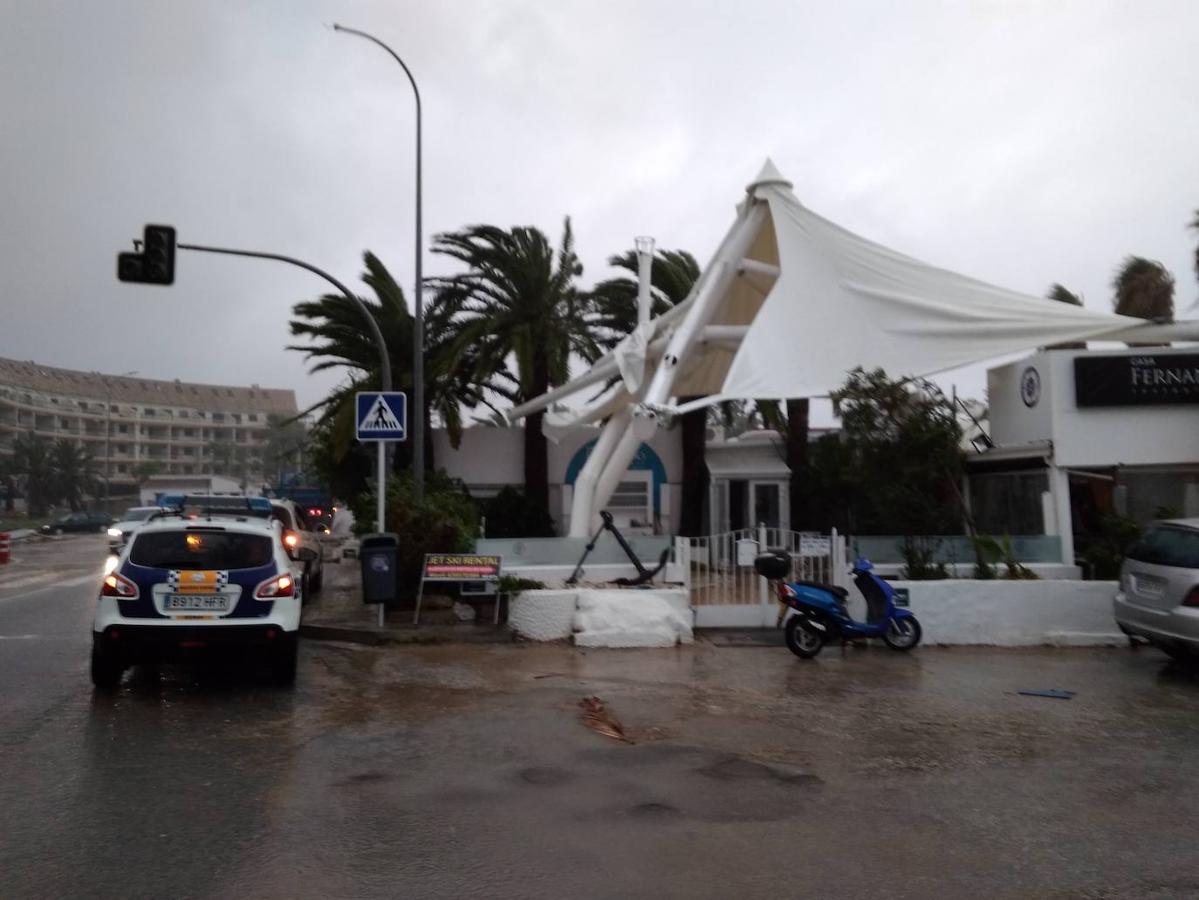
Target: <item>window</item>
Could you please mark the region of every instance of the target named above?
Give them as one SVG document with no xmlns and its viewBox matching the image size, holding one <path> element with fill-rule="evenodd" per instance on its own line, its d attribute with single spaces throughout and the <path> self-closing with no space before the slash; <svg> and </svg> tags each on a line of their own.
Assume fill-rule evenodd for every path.
<svg viewBox="0 0 1199 900">
<path fill-rule="evenodd" d="M 117 474 L 125 474 L 127 470 L 127 466 L 124 464 L 117 464 L 116 468 Z"/>
<path fill-rule="evenodd" d="M 155 417 L 156 413 L 155 409 L 147 407 L 143 411 L 143 415 L 147 417 Z"/>
<path fill-rule="evenodd" d="M 650 483 L 641 481 L 621 481 L 617 486 L 608 504 L 609 508 L 642 512 L 650 508 L 649 495 Z"/>
<path fill-rule="evenodd" d="M 1199 568 L 1199 531 L 1179 526 L 1163 525 L 1149 527 L 1127 552 L 1127 558 L 1155 565 L 1184 568 Z"/>
<path fill-rule="evenodd" d="M 1045 469 L 1023 471 L 975 473 L 970 475 L 969 484 L 972 511 L 977 529 L 984 534 L 1037 535 L 1044 532 L 1042 494 L 1048 490 L 1048 481 Z"/>
<path fill-rule="evenodd" d="M 273 558 L 272 539 L 266 536 L 197 528 L 185 530 L 136 534 L 129 558 L 134 565 L 163 569 L 187 569 L 218 570 L 256 568 L 267 565 Z"/>
</svg>

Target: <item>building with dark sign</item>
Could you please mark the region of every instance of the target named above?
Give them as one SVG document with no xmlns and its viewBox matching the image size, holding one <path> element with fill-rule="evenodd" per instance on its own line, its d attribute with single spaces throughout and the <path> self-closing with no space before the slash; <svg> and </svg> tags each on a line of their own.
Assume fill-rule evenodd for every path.
<svg viewBox="0 0 1199 900">
<path fill-rule="evenodd" d="M 1142 523 L 1160 517 L 1199 516 L 1199 351 L 1190 348 L 1136 347 L 1107 350 L 1046 350 L 988 372 L 988 396 L 992 447 L 971 460 L 970 494 L 972 510 L 980 530 L 989 533 L 1058 535 L 1063 563 L 1074 563 L 1078 548 L 1103 534 L 1105 514 L 1118 513 Z"/>
</svg>

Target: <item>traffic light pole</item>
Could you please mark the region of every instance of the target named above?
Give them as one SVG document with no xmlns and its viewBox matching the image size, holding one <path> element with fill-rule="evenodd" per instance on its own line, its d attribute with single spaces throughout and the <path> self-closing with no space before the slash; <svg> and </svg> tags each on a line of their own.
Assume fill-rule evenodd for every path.
<svg viewBox="0 0 1199 900">
<path fill-rule="evenodd" d="M 279 254 L 192 244 L 176 243 L 177 249 L 271 260 L 287 263 L 304 269 L 324 279 L 334 286 L 362 312 L 378 348 L 381 366 L 381 388 L 385 393 L 392 390 L 391 366 L 387 347 L 377 321 L 363 302 L 336 278 L 315 266 L 300 260 Z M 381 534 L 385 529 L 386 449 L 386 442 L 377 443 L 377 489 L 376 530 Z M 384 605 L 380 603 L 379 624 L 383 625 Z"/>
</svg>

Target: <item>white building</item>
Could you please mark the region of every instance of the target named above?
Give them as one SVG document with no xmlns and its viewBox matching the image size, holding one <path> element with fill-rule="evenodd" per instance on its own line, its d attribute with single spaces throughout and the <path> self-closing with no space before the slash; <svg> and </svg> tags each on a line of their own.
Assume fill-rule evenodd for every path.
<svg viewBox="0 0 1199 900">
<path fill-rule="evenodd" d="M 763 523 L 771 527 L 788 527 L 790 470 L 783 459 L 782 438 L 775 431 L 757 430 L 745 432 L 734 438 L 725 438 L 720 428 L 709 428 L 704 459 L 710 478 L 705 513 L 706 531 L 721 532 Z M 619 529 L 630 534 L 676 534 L 679 528 L 682 492 L 682 460 L 681 427 L 659 430 L 637 453 L 607 507 Z M 460 448 L 454 451 L 444 430 L 433 431 L 435 460 L 453 477 L 463 480 L 475 497 L 491 497 L 505 486 L 523 486 L 523 428 L 476 426 L 464 430 Z M 550 511 L 560 533 L 566 533 L 573 497 L 573 485 L 600 431 L 596 426 L 565 437 L 559 444 L 549 443 L 548 463 Z"/>
<path fill-rule="evenodd" d="M 138 473 L 153 471 L 163 475 L 194 476 L 216 473 L 235 476 L 248 483 L 260 483 L 272 463 L 263 456 L 274 418 L 292 418 L 298 413 L 293 390 L 186 383 L 70 370 L 40 364 L 0 358 L 0 455 L 10 454 L 17 435 L 30 434 L 50 440 L 68 438 L 84 445 L 95 460 L 99 477 L 110 477 L 114 493 L 128 493 L 139 480 Z"/>
<path fill-rule="evenodd" d="M 1199 352 L 1188 348 L 1138 347 L 1109 350 L 1046 350 L 987 372 L 992 448 L 971 459 L 971 505 L 981 531 L 992 533 L 1059 535 L 1062 563 L 1074 563 L 1076 546 L 1099 531 L 1102 513 L 1122 513 L 1142 523 L 1162 515 L 1199 516 Z"/>
</svg>

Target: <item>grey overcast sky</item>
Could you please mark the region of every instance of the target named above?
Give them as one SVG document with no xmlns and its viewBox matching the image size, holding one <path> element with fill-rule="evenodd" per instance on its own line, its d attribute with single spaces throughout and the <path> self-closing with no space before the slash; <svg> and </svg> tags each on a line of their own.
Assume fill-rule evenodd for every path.
<svg viewBox="0 0 1199 900">
<path fill-rule="evenodd" d="M 413 262 L 413 100 L 400 69 L 377 47 L 327 27 L 335 21 L 375 33 L 404 57 L 419 81 L 424 101 L 425 236 L 477 222 L 538 225 L 557 239 L 564 215 L 572 215 L 587 286 L 608 273 L 604 260 L 642 233 L 706 259 L 727 227 L 743 188 L 770 155 L 807 206 L 860 234 L 936 264 L 1039 296 L 1054 280 L 1084 294 L 1088 307 L 1110 309 L 1112 272 L 1129 252 L 1161 260 L 1177 279 L 1176 304 L 1186 318 L 1199 293 L 1191 260 L 1199 235 L 1185 228 L 1199 205 L 1199 2 L 1146 0 L 879 2 L 456 0 L 199 2 L 8 0 L 0 33 L 0 255 L 4 270 L 0 355 L 61 366 L 189 380 L 295 388 L 302 405 L 317 401 L 338 376 L 308 376 L 301 354 L 285 351 L 289 304 L 325 291 L 311 275 L 272 264 L 181 253 L 174 288 L 121 285 L 113 260 L 148 220 L 176 224 L 182 240 L 270 250 L 308 258 L 357 286 L 363 248 L 375 250 L 408 288 Z M 980 395 L 984 380 L 977 369 L 947 378 Z M 427 253 L 426 273 L 443 265 Z"/>
</svg>

